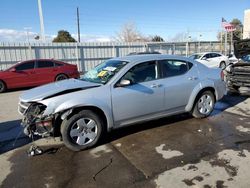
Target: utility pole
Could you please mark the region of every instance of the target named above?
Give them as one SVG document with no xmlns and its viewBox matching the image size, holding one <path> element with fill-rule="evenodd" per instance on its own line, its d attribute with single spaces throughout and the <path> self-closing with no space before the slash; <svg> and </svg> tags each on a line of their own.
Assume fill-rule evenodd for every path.
<svg viewBox="0 0 250 188">
<path fill-rule="evenodd" d="M 80 22 L 79 13 L 79 9 L 77 6 L 77 20 L 78 34 L 78 41 L 80 44 Z"/>
<path fill-rule="evenodd" d="M 38 5 L 39 13 L 40 23 L 40 27 L 41 37 L 42 41 L 45 41 L 45 35 L 44 26 L 44 22 L 42 8 L 41 0 L 38 0 Z"/>
</svg>

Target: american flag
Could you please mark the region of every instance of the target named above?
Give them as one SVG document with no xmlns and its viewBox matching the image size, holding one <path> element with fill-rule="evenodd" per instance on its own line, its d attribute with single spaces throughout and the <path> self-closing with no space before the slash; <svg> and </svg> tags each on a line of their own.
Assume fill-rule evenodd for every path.
<svg viewBox="0 0 250 188">
<path fill-rule="evenodd" d="M 236 30 L 235 26 L 229 23 L 223 18 L 222 19 L 222 27 L 228 32 L 232 32 Z"/>
</svg>

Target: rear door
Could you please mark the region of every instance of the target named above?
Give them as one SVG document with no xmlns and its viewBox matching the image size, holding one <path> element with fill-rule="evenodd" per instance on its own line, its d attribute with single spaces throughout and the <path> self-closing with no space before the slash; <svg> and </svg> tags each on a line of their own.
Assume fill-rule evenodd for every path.
<svg viewBox="0 0 250 188">
<path fill-rule="evenodd" d="M 184 61 L 179 60 L 175 60 L 168 59 L 159 61 L 159 62 L 161 68 L 161 72 L 162 78 L 159 83 L 163 88 L 164 90 L 164 103 L 166 112 L 170 112 L 171 113 L 180 111 L 184 111 L 185 107 L 187 104 L 194 88 L 198 83 L 199 82 L 199 78 L 197 68 L 192 63 Z"/>
<path fill-rule="evenodd" d="M 56 73 L 57 68 L 54 66 L 54 62 L 49 60 L 40 60 L 36 62 L 36 68 L 35 70 L 37 78 L 37 84 L 40 85 L 45 84 L 51 82 L 53 82 L 55 79 L 57 72 Z"/>
</svg>

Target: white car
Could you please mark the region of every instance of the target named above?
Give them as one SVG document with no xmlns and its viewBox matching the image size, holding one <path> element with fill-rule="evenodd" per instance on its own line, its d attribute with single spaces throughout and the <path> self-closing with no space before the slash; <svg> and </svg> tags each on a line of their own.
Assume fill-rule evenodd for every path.
<svg viewBox="0 0 250 188">
<path fill-rule="evenodd" d="M 228 57 L 223 55 L 219 53 L 213 52 L 203 52 L 205 53 L 200 53 L 194 54 L 189 57 L 190 58 L 200 62 L 201 63 L 207 66 L 208 67 L 213 68 L 217 67 L 216 68 L 220 67 L 218 68 L 224 69 L 229 65 L 229 61 Z"/>
</svg>

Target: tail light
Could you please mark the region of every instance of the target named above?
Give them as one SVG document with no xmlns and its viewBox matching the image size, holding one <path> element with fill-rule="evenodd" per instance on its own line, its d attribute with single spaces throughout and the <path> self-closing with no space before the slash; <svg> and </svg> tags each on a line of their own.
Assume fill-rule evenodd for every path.
<svg viewBox="0 0 250 188">
<path fill-rule="evenodd" d="M 224 81 L 224 76 L 225 78 L 224 72 L 222 69 L 220 75 L 222 81 Z"/>
</svg>

